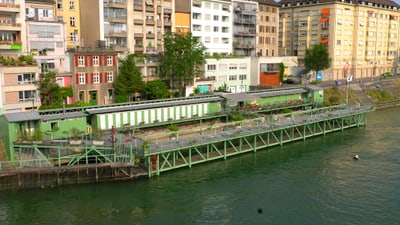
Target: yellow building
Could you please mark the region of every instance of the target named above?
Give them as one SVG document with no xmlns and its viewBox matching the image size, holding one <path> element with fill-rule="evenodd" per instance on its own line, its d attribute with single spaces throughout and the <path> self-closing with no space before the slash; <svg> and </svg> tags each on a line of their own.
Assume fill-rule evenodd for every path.
<svg viewBox="0 0 400 225">
<path fill-rule="evenodd" d="M 72 49 L 82 45 L 81 41 L 80 28 L 80 13 L 79 0 L 56 0 L 56 15 L 57 21 L 66 23 L 66 37 L 67 49 Z"/>
<path fill-rule="evenodd" d="M 178 33 L 187 33 L 191 31 L 190 25 L 191 21 L 190 19 L 191 13 L 191 6 L 190 1 L 184 0 L 175 0 L 175 10 L 174 31 Z"/>
<path fill-rule="evenodd" d="M 398 73 L 399 53 L 399 5 L 389 0 L 352 1 L 348 0 L 336 1 L 332 0 L 324 1 L 296 0 L 282 0 L 280 11 L 279 51 L 281 56 L 298 56 L 299 65 L 304 65 L 304 57 L 306 49 L 320 43 L 324 44 L 327 48 L 331 59 L 331 67 L 323 72 L 323 80 L 329 80 L 344 79 L 346 75 L 345 65 L 350 65 L 348 75 L 356 79 L 378 76 L 386 72 Z"/>
</svg>

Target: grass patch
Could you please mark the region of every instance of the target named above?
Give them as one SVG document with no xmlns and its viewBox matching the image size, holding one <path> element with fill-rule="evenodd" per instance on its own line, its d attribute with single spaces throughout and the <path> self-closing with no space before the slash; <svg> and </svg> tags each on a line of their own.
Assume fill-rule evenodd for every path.
<svg viewBox="0 0 400 225">
<path fill-rule="evenodd" d="M 367 90 L 366 93 L 368 95 L 371 97 L 372 101 L 376 102 L 379 101 L 389 101 L 394 99 L 392 95 L 391 95 L 387 92 L 385 90 L 377 89 L 375 90 Z"/>
</svg>

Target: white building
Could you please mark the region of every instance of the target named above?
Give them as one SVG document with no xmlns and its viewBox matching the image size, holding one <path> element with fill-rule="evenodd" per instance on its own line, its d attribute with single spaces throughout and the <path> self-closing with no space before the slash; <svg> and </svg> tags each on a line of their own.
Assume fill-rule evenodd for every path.
<svg viewBox="0 0 400 225">
<path fill-rule="evenodd" d="M 228 54 L 232 54 L 232 28 L 233 24 L 232 15 L 232 3 L 227 1 L 217 0 L 192 0 L 191 21 L 191 30 L 193 36 L 198 38 L 204 44 L 207 49 L 206 52 L 211 55 L 214 53 Z"/>
</svg>

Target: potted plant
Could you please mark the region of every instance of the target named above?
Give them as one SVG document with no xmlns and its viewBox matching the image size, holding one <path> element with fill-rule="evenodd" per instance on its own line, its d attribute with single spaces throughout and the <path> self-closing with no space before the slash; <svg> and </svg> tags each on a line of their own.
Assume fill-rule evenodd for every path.
<svg viewBox="0 0 400 225">
<path fill-rule="evenodd" d="M 83 132 L 78 129 L 79 128 L 74 127 L 70 129 L 71 139 L 70 141 L 69 141 L 71 145 L 77 145 L 81 144 L 81 136 Z"/>
<path fill-rule="evenodd" d="M 104 145 L 104 131 L 100 129 L 95 129 L 93 132 L 93 145 Z"/>
<path fill-rule="evenodd" d="M 149 146 L 148 141 L 145 140 L 143 143 L 142 147 L 144 154 L 148 154 L 149 152 Z"/>
</svg>

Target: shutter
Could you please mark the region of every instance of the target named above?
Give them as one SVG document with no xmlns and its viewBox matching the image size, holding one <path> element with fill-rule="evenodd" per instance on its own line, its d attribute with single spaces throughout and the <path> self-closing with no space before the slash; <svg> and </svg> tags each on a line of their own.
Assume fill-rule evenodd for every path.
<svg viewBox="0 0 400 225">
<path fill-rule="evenodd" d="M 103 65 L 103 61 L 105 56 L 104 55 L 100 55 L 99 58 L 99 66 L 102 66 Z"/>
<path fill-rule="evenodd" d="M 79 75 L 80 74 L 76 73 L 75 77 L 76 81 L 76 84 L 79 84 Z"/>
<path fill-rule="evenodd" d="M 75 67 L 78 67 L 78 56 L 76 55 L 74 55 Z"/>
<path fill-rule="evenodd" d="M 93 66 L 93 56 L 91 56 L 93 55 L 89 56 L 90 63 L 89 64 L 92 68 Z"/>
<path fill-rule="evenodd" d="M 103 81 L 103 75 L 104 77 L 103 73 L 99 73 L 99 82 L 102 83 Z"/>
<path fill-rule="evenodd" d="M 113 59 L 112 66 L 116 66 L 116 56 L 114 54 Z"/>
<path fill-rule="evenodd" d="M 89 78 L 88 80 L 89 76 L 88 73 L 85 73 L 85 83 L 88 84 L 89 82 Z"/>
</svg>

